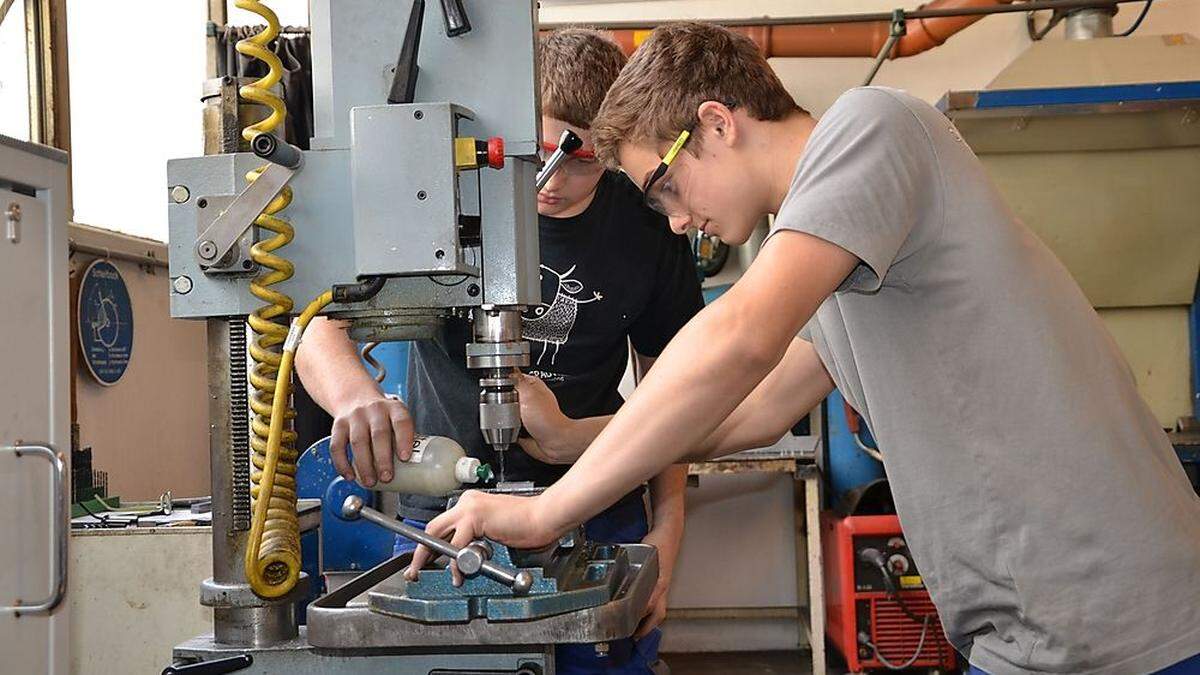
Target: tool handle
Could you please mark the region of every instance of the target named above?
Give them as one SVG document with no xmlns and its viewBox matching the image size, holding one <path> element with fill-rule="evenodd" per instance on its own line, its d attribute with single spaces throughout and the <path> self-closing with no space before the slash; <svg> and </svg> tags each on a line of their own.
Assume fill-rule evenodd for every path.
<svg viewBox="0 0 1200 675">
<path fill-rule="evenodd" d="M 237 656 L 202 662 L 169 666 L 162 671 L 162 675 L 221 675 L 236 672 L 250 667 L 253 663 L 253 657 L 247 653 Z"/>
<path fill-rule="evenodd" d="M 462 2 L 462 0 L 441 0 L 443 15 L 445 23 L 446 35 L 453 38 L 464 34 L 471 31 L 471 25 Z"/>
<path fill-rule="evenodd" d="M 522 595 L 528 592 L 532 585 L 532 575 L 526 570 L 514 570 L 494 563 L 489 560 L 479 561 L 479 548 L 471 546 L 461 549 L 420 529 L 402 521 L 387 516 L 379 511 L 365 506 L 362 498 L 356 495 L 347 496 L 343 504 L 341 514 L 344 519 L 352 520 L 360 517 L 408 538 L 456 561 L 461 557 L 473 559 L 473 564 L 463 565 L 469 569 L 477 567 L 479 572 L 500 583 L 512 587 L 514 594 Z"/>
</svg>

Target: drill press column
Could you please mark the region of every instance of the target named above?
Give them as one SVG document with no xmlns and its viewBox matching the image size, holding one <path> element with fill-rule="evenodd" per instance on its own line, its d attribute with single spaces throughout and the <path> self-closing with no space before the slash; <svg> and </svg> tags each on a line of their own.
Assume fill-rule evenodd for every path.
<svg viewBox="0 0 1200 675">
<path fill-rule="evenodd" d="M 474 341 L 466 346 L 468 368 L 484 370 L 480 382 L 480 428 L 485 439 L 497 452 L 499 464 L 499 481 L 505 481 L 504 454 L 510 444 L 515 442 L 521 428 L 519 403 L 513 369 L 528 366 L 530 362 L 530 345 L 522 338 L 521 307 L 485 305 L 473 310 Z"/>
</svg>

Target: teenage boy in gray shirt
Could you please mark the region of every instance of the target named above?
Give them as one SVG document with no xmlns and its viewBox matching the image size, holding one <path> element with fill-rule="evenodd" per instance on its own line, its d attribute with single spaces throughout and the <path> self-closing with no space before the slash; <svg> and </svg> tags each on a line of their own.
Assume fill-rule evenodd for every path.
<svg viewBox="0 0 1200 675">
<path fill-rule="evenodd" d="M 563 478 L 536 499 L 468 493 L 459 506 L 430 523 L 429 531 L 461 545 L 482 534 L 518 546 L 537 546 L 598 511 L 671 462 L 715 456 L 772 442 L 836 385 L 869 424 L 881 446 L 901 522 L 951 641 L 980 673 L 1137 673 L 1200 668 L 1200 555 L 1200 503 L 1109 333 L 1058 259 L 1012 214 L 980 163 L 942 114 L 903 92 L 875 87 L 847 91 L 818 122 L 796 105 L 750 40 L 719 27 L 685 22 L 660 28 L 639 48 L 609 92 L 592 128 L 598 155 L 625 170 L 677 232 L 693 226 L 733 243 L 743 243 L 764 213 L 777 213 L 767 242 L 742 280 L 677 334 L 637 391 Z M 547 410 L 547 429 L 565 425 Z"/>
</svg>

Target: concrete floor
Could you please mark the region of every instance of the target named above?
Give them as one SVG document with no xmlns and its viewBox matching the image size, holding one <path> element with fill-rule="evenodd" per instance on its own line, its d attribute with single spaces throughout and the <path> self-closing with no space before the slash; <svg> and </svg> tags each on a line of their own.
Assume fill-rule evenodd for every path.
<svg viewBox="0 0 1200 675">
<path fill-rule="evenodd" d="M 671 675 L 791 675 L 808 675 L 811 671 L 811 657 L 807 651 L 771 651 L 766 652 L 712 653 L 667 653 L 660 655 L 671 669 Z"/>
</svg>

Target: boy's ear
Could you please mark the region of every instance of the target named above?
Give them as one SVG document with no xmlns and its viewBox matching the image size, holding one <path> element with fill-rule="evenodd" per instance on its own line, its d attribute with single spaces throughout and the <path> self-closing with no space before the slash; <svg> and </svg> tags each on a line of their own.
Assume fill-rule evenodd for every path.
<svg viewBox="0 0 1200 675">
<path fill-rule="evenodd" d="M 702 103 L 698 106 L 697 117 L 701 126 L 711 129 L 716 139 L 728 146 L 733 144 L 737 136 L 737 128 L 733 112 L 727 105 L 721 102 L 709 100 Z"/>
</svg>

